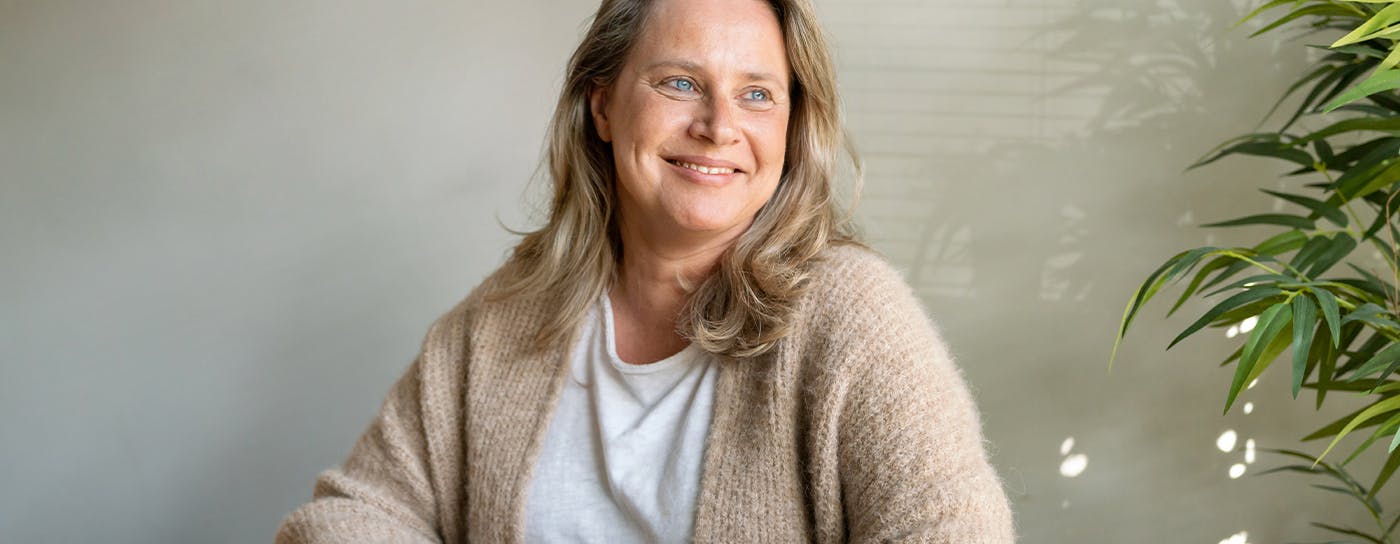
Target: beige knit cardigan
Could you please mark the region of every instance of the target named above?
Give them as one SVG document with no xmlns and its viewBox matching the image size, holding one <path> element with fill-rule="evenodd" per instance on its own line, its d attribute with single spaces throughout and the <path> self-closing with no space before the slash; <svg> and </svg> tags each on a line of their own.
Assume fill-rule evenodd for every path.
<svg viewBox="0 0 1400 544">
<path fill-rule="evenodd" d="M 721 359 L 694 523 L 695 542 L 875 542 L 1004 543 L 1014 541 L 1012 510 L 985 453 L 977 409 L 945 343 L 898 272 L 869 250 L 853 246 L 830 247 L 812 267 L 812 284 L 801 300 L 791 334 L 766 355 L 746 360 Z M 557 306 L 539 298 L 486 302 L 480 287 L 431 325 L 419 355 L 387 395 L 380 411 L 341 466 L 318 475 L 312 500 L 286 516 L 276 534 L 278 544 L 364 542 L 520 543 L 523 539 L 525 493 L 567 369 L 567 344 L 530 352 L 528 339 Z"/>
</svg>

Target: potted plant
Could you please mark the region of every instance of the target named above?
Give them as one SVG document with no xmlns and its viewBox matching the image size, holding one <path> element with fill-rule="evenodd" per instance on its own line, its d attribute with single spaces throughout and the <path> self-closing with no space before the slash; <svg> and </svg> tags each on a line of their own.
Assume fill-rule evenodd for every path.
<svg viewBox="0 0 1400 544">
<path fill-rule="evenodd" d="M 1321 54 L 1312 68 L 1285 91 L 1266 117 L 1270 118 L 1291 100 L 1297 100 L 1276 130 L 1247 134 L 1227 141 L 1205 155 L 1192 169 L 1235 155 L 1251 155 L 1290 162 L 1299 188 L 1287 191 L 1260 190 L 1293 206 L 1291 213 L 1263 213 L 1202 225 L 1210 228 L 1264 226 L 1274 233 L 1251 247 L 1198 247 L 1173 255 L 1142 282 L 1125 308 L 1110 358 L 1110 371 L 1119 345 L 1138 312 L 1169 283 L 1186 285 L 1166 315 L 1170 316 L 1194 295 L 1212 300 L 1214 305 L 1173 340 L 1167 349 L 1201 330 L 1252 325 L 1239 348 L 1221 363 L 1235 367 L 1223 407 L 1228 414 L 1239 393 L 1279 359 L 1285 360 L 1293 397 L 1310 388 L 1320 411 L 1329 392 L 1358 392 L 1366 396 L 1366 405 L 1302 437 L 1303 442 L 1329 440 L 1317 455 L 1291 449 L 1269 450 L 1302 461 L 1266 472 L 1293 471 L 1324 475 L 1341 485 L 1319 486 L 1354 497 L 1377 524 L 1365 530 L 1314 522 L 1321 529 L 1371 542 L 1392 543 L 1400 516 L 1389 518 L 1376 497 L 1400 466 L 1400 317 L 1400 228 L 1394 220 L 1400 209 L 1400 51 L 1400 0 L 1271 0 L 1249 14 L 1241 23 L 1266 14 L 1277 16 L 1252 35 L 1302 28 L 1307 35 L 1341 34 L 1331 45 L 1313 45 Z M 1377 441 L 1388 447 L 1388 456 L 1376 475 L 1362 483 L 1345 468 Z M 1362 246 L 1374 247 L 1382 255 L 1385 269 L 1378 272 L 1345 261 Z M 1367 437 L 1338 463 L 1333 452 L 1344 437 L 1365 432 Z M 1306 122 L 1320 122 L 1315 130 L 1300 129 Z"/>
</svg>

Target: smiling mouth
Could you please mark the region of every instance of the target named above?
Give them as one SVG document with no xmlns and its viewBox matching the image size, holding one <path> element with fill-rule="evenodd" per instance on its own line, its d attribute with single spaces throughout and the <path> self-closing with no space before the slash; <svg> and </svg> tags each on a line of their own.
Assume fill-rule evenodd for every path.
<svg viewBox="0 0 1400 544">
<path fill-rule="evenodd" d="M 724 175 L 736 173 L 741 171 L 734 168 L 720 167 L 709 167 L 672 159 L 665 159 L 668 163 L 704 174 L 717 175 Z"/>
</svg>

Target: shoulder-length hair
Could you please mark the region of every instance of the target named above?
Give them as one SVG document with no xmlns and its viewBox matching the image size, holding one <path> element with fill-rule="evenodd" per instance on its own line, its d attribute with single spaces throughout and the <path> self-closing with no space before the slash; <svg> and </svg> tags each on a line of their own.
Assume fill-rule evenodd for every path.
<svg viewBox="0 0 1400 544">
<path fill-rule="evenodd" d="M 678 332 L 708 352 L 738 359 L 766 353 L 789 332 L 798 297 L 808 283 L 809 265 L 828 244 L 855 242 L 856 234 L 850 216 L 839 211 L 832 190 L 842 149 L 850 155 L 858 195 L 861 175 L 859 158 L 844 136 L 833 65 L 824 35 L 809 0 L 769 0 L 782 28 L 793 84 L 785 160 L 778 187 L 748 228 L 722 256 L 714 272 L 692 289 L 678 320 Z M 557 105 L 547 132 L 547 162 L 553 193 L 546 225 L 524 235 L 505 265 L 490 298 L 498 300 L 525 293 L 544 294 L 556 311 L 536 336 L 536 348 L 567 339 L 589 309 L 612 283 L 622 248 L 617 225 L 616 173 L 610 146 L 598 137 L 590 114 L 589 95 L 593 89 L 613 84 L 647 19 L 649 0 L 603 0 L 585 37 L 572 56 Z"/>
</svg>

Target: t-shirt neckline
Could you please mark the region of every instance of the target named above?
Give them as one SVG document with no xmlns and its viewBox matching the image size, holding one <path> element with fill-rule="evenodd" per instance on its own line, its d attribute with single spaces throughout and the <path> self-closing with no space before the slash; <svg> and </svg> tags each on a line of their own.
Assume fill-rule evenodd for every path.
<svg viewBox="0 0 1400 544">
<path fill-rule="evenodd" d="M 609 362 L 619 371 L 628 374 L 649 374 L 663 371 L 684 363 L 691 361 L 698 347 L 694 342 L 689 343 L 680 351 L 660 360 L 649 363 L 635 364 L 625 362 L 617 355 L 614 316 L 609 292 L 605 291 L 599 302 L 604 323 L 603 332 L 603 340 L 605 344 Z"/>
</svg>

